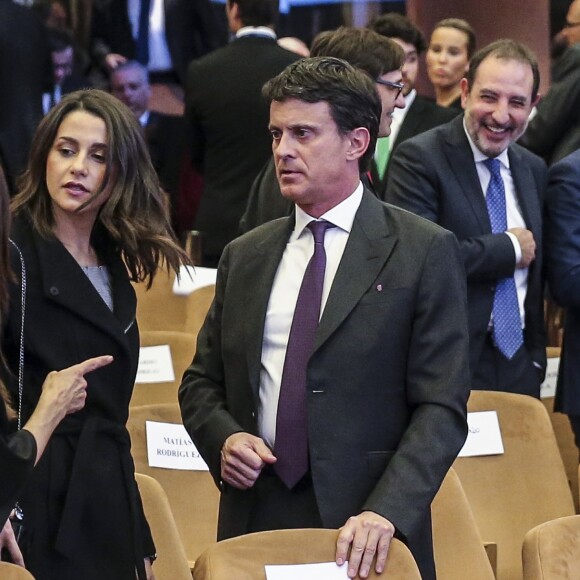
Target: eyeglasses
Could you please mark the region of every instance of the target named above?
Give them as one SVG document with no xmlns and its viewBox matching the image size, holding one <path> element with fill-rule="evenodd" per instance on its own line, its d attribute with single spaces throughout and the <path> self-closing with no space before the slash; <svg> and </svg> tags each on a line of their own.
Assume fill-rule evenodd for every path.
<svg viewBox="0 0 580 580">
<path fill-rule="evenodd" d="M 580 22 L 575 22 L 571 23 L 567 22 L 564 24 L 564 28 L 567 29 L 575 27 L 580 26 Z"/>
<path fill-rule="evenodd" d="M 396 95 L 395 100 L 398 98 L 402 91 L 405 85 L 401 82 L 394 82 L 378 78 L 374 80 L 378 84 L 388 87 L 397 91 Z"/>
</svg>

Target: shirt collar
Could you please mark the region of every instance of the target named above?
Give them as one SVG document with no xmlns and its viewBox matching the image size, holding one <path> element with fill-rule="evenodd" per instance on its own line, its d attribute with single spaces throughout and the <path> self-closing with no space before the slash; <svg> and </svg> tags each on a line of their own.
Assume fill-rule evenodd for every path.
<svg viewBox="0 0 580 580">
<path fill-rule="evenodd" d="M 465 116 L 463 119 L 463 128 L 466 135 L 469 143 L 476 163 L 484 161 L 488 159 L 487 155 L 480 151 L 473 141 L 467 129 L 466 125 Z M 510 165 L 509 162 L 508 147 L 501 153 L 496 157 L 500 162 L 504 166 L 509 169 Z"/>
<path fill-rule="evenodd" d="M 276 40 L 277 38 L 276 34 L 271 28 L 264 26 L 252 27 L 254 26 L 246 26 L 239 29 L 236 33 L 236 38 L 240 38 L 246 36 L 258 36 L 270 38 Z"/>
<path fill-rule="evenodd" d="M 348 233 L 351 231 L 355 216 L 362 200 L 363 192 L 363 183 L 359 181 L 358 186 L 352 194 L 340 203 L 329 210 L 318 219 L 325 220 L 340 228 Z M 296 206 L 294 234 L 295 232 L 296 237 L 300 237 L 307 226 L 310 222 L 315 221 L 313 217 L 308 214 L 298 206 Z"/>
<path fill-rule="evenodd" d="M 150 113 L 147 109 L 139 118 L 139 122 L 142 127 L 146 127 L 150 116 Z"/>
</svg>

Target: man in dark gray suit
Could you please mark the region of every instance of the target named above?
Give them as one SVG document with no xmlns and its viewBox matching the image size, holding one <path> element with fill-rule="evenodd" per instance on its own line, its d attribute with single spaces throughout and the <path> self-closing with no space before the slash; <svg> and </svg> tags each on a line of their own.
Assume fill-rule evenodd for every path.
<svg viewBox="0 0 580 580">
<path fill-rule="evenodd" d="M 366 578 L 372 566 L 381 573 L 393 535 L 408 543 L 426 580 L 435 578 L 431 539 L 430 504 L 466 436 L 466 402 L 468 395 L 468 346 L 465 283 L 457 241 L 449 231 L 381 202 L 359 181 L 374 149 L 383 108 L 372 79 L 344 61 L 328 56 L 297 61 L 265 86 L 264 93 L 270 103 L 270 126 L 276 170 L 282 194 L 295 203 L 293 215 L 267 223 L 228 244 L 220 263 L 214 302 L 199 336 L 196 355 L 178 392 L 184 422 L 222 492 L 218 530 L 219 539 L 267 529 L 314 527 L 341 528 L 337 544 L 336 563 L 343 564 L 351 547 L 348 576 Z M 400 94 L 402 73 L 384 84 L 391 92 L 391 108 Z M 316 231 L 326 229 L 321 241 Z"/>
<path fill-rule="evenodd" d="M 456 234 L 460 244 L 467 277 L 472 388 L 510 391 L 538 397 L 546 365 L 542 270 L 542 201 L 547 175 L 545 162 L 514 143 L 524 131 L 530 111 L 537 100 L 539 77 L 537 62 L 533 54 L 521 44 L 507 40 L 495 42 L 478 52 L 471 61 L 467 77 L 462 80 L 462 103 L 466 115 L 402 143 L 392 158 L 385 200 L 435 222 Z"/>
</svg>

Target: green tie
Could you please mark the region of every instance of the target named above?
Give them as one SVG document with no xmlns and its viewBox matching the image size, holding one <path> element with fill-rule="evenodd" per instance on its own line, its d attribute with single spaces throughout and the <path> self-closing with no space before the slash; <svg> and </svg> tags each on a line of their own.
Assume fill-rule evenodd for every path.
<svg viewBox="0 0 580 580">
<path fill-rule="evenodd" d="M 384 177 L 389 158 L 390 150 L 390 136 L 382 137 L 377 139 L 376 149 L 375 156 L 375 161 L 377 166 L 377 170 L 380 180 L 382 181 Z"/>
</svg>

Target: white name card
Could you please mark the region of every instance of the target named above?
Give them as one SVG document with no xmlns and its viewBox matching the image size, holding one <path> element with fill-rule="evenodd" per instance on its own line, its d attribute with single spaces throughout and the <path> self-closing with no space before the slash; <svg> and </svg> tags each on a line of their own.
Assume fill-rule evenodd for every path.
<svg viewBox="0 0 580 580">
<path fill-rule="evenodd" d="M 474 412 L 468 413 L 467 419 L 469 431 L 466 441 L 458 456 L 463 457 L 482 456 L 503 454 L 504 450 L 498 418 L 496 411 L 485 411 L 483 412 Z"/>
<path fill-rule="evenodd" d="M 547 359 L 546 376 L 544 381 L 541 386 L 541 398 L 546 398 L 555 396 L 557 380 L 559 370 L 560 358 L 558 357 Z"/>
<path fill-rule="evenodd" d="M 177 295 L 187 295 L 198 289 L 208 286 L 215 285 L 217 277 L 217 269 L 197 266 L 194 268 L 190 266 L 181 266 L 179 276 L 176 276 L 173 287 L 173 293 Z"/>
<path fill-rule="evenodd" d="M 347 572 L 348 566 L 348 561 L 340 567 L 334 562 L 326 563 L 303 564 L 295 565 L 266 565 L 265 568 L 267 580 L 348 580 Z"/>
<path fill-rule="evenodd" d="M 170 348 L 169 345 L 159 345 L 159 346 L 140 347 L 138 366 L 136 378 L 136 383 L 152 383 L 173 382 L 175 378 Z"/>
<path fill-rule="evenodd" d="M 201 471 L 208 471 L 208 468 L 182 424 L 176 424 L 150 421 L 146 421 L 146 429 L 148 460 L 149 466 L 170 469 Z"/>
</svg>

